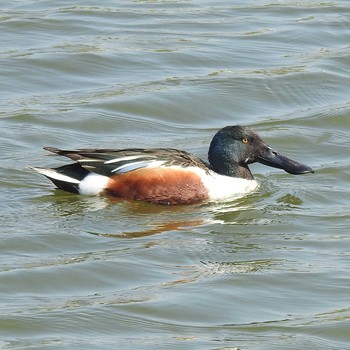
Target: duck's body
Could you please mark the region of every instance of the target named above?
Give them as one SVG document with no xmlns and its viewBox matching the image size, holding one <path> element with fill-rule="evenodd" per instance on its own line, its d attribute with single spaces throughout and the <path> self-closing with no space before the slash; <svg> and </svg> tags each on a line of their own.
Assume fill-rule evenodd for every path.
<svg viewBox="0 0 350 350">
<path fill-rule="evenodd" d="M 77 162 L 52 169 L 32 168 L 50 179 L 57 187 L 63 190 L 75 193 L 92 195 L 103 194 L 121 198 L 140 200 L 163 204 L 189 204 L 207 201 L 215 201 L 236 198 L 252 191 L 258 186 L 249 169 L 248 164 L 258 161 L 271 166 L 282 168 L 291 173 L 297 174 L 311 172 L 311 168 L 295 162 L 279 154 L 264 143 L 260 137 L 248 128 L 239 126 L 231 126 L 222 129 L 214 136 L 209 149 L 209 164 L 187 152 L 174 149 L 126 149 L 122 150 L 104 149 L 83 149 L 75 151 L 70 151 L 49 147 L 44 148 L 58 155 L 65 156 Z"/>
</svg>

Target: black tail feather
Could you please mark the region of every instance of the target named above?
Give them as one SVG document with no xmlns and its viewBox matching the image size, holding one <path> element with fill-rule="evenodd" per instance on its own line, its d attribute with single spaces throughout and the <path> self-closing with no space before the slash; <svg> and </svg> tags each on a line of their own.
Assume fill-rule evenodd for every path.
<svg viewBox="0 0 350 350">
<path fill-rule="evenodd" d="M 79 184 L 90 172 L 82 167 L 79 163 L 74 163 L 66 165 L 60 167 L 48 169 L 38 168 L 33 167 L 32 169 L 42 174 L 50 180 L 54 184 L 60 189 L 70 192 L 79 194 Z M 59 177 L 59 174 L 64 175 Z M 67 180 L 64 178 L 66 176 Z"/>
</svg>

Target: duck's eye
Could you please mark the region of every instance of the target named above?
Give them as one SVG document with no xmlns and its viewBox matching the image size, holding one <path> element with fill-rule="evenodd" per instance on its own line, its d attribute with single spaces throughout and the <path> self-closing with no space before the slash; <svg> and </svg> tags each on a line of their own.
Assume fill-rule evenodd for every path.
<svg viewBox="0 0 350 350">
<path fill-rule="evenodd" d="M 243 138 L 242 141 L 245 145 L 246 144 L 249 142 L 248 138 Z"/>
</svg>

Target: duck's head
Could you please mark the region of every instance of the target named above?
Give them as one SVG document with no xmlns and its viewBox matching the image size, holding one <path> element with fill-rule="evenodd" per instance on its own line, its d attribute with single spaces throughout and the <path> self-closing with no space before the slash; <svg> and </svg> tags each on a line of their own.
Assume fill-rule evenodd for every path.
<svg viewBox="0 0 350 350">
<path fill-rule="evenodd" d="M 258 162 L 273 167 L 282 169 L 291 174 L 297 174 L 314 173 L 310 167 L 297 162 L 287 157 L 280 154 L 264 142 L 260 136 L 247 127 L 241 126 L 227 126 L 217 132 L 214 137 L 210 145 L 208 157 L 210 164 L 215 172 L 224 175 L 252 179 L 253 177 L 247 165 L 256 162 Z"/>
</svg>

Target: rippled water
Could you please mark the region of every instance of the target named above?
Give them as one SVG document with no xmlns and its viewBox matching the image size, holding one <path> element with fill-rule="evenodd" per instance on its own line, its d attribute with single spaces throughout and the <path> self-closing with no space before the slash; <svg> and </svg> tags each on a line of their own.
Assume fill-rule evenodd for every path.
<svg viewBox="0 0 350 350">
<path fill-rule="evenodd" d="M 350 349 L 350 238 L 349 188 L 350 172 L 349 150 L 350 118 L 349 80 L 350 64 L 350 3 L 346 1 L 321 2 L 317 1 L 118 1 L 86 2 L 21 0 L 2 4 L 0 11 L 1 46 L 0 51 L 1 200 L 0 205 L 1 240 L 0 255 L 0 345 L 4 349 L 311 349 Z M 172 207 L 78 196 L 55 190 L 49 182 L 26 168 L 31 165 L 44 166 L 63 164 L 59 158 L 45 156 L 42 146 L 69 148 L 88 147 L 178 147 L 205 158 L 211 137 L 220 127 L 234 124 L 249 125 L 281 152 L 313 167 L 316 174 L 297 177 L 259 165 L 253 165 L 252 170 L 261 184 L 257 192 L 236 202 Z"/>
</svg>

